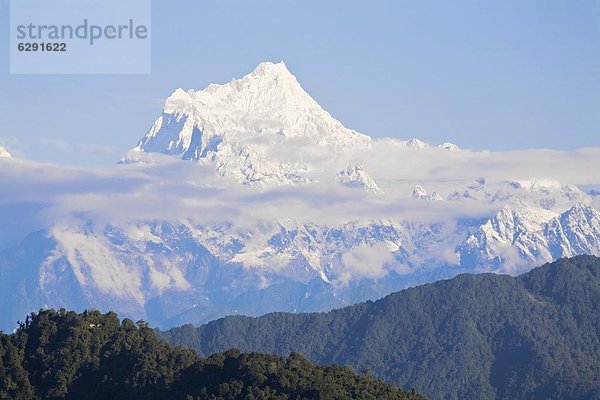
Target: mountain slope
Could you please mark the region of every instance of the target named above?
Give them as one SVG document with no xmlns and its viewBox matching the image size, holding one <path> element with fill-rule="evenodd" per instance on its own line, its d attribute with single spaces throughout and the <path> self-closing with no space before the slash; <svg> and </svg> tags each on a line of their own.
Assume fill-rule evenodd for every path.
<svg viewBox="0 0 600 400">
<path fill-rule="evenodd" d="M 347 398 L 368 399 L 422 399 L 421 395 L 401 391 L 391 385 L 377 381 L 368 375 L 356 376 L 349 369 L 335 366 L 316 367 L 296 353 L 284 358 L 257 353 L 243 354 L 236 350 L 213 355 L 207 359 L 198 358 L 192 351 L 172 347 L 158 340 L 152 330 L 144 323 L 135 324 L 130 320 L 119 321 L 115 313 L 102 314 L 94 311 L 77 314 L 73 312 L 47 310 L 31 315 L 15 334 L 7 335 L 0 332 L 0 398 L 5 399 L 155 399 L 251 399 L 258 398 L 281 399 Z"/>
<path fill-rule="evenodd" d="M 197 328 L 187 325 L 160 334 L 172 343 L 189 346 L 204 354 L 232 347 L 283 354 L 296 350 L 317 363 L 339 363 L 359 370 L 367 368 L 380 378 L 408 387 L 413 387 L 429 396 L 451 399 L 473 398 L 490 399 L 538 398 L 553 399 L 600 399 L 600 259 L 589 256 L 579 256 L 542 266 L 516 278 L 494 274 L 462 275 L 455 278 L 402 291 L 375 302 L 369 302 L 321 314 L 271 314 L 258 318 L 228 317 Z"/>
</svg>

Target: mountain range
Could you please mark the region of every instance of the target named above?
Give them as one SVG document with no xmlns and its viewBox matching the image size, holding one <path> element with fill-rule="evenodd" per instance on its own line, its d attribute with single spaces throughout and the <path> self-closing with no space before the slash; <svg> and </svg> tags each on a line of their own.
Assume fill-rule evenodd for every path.
<svg viewBox="0 0 600 400">
<path fill-rule="evenodd" d="M 292 314 L 288 313 L 274 313 L 256 318 L 237 316 L 227 317 L 196 328 L 190 325 L 159 332 L 159 336 L 174 344 L 187 346 L 204 355 L 230 348 L 286 355 L 292 352 L 299 352 L 316 363 L 346 365 L 357 371 L 368 369 L 374 376 L 406 388 L 413 388 L 433 399 L 600 399 L 600 259 L 592 256 L 577 256 L 547 264 L 517 277 L 494 274 L 463 274 L 451 279 L 400 291 L 377 301 L 363 303 L 325 313 Z"/>
<path fill-rule="evenodd" d="M 579 254 L 600 254 L 600 150 L 495 152 L 467 150 L 449 142 L 434 146 L 417 139 L 373 138 L 345 127 L 309 96 L 283 63 L 263 63 L 245 77 L 197 91 L 177 89 L 166 101 L 160 116 L 134 148 L 113 167 L 87 169 L 60 167 L 12 157 L 0 149 L 0 225 L 0 292 L 12 294 L 1 298 L 0 329 L 13 330 L 19 318 L 41 307 L 111 310 L 165 328 L 190 322 L 202 323 L 231 314 L 258 315 L 274 311 L 323 311 L 381 297 L 398 290 L 467 272 L 493 272 L 518 274 L 544 262 Z"/>
</svg>

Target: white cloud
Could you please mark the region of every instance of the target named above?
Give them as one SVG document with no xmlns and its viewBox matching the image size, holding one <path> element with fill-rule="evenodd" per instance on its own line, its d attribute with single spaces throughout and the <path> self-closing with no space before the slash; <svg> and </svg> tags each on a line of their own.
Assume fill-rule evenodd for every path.
<svg viewBox="0 0 600 400">
<path fill-rule="evenodd" d="M 344 268 L 337 278 L 334 283 L 343 286 L 347 286 L 350 280 L 356 280 L 364 278 L 373 279 L 377 279 L 386 276 L 390 267 L 389 263 L 393 263 L 394 258 L 388 247 L 385 243 L 378 243 L 373 245 L 362 244 L 355 248 L 347 252 L 342 255 L 342 261 Z"/>
<path fill-rule="evenodd" d="M 318 152 L 308 155 L 317 179 L 316 183 L 259 188 L 241 186 L 230 179 L 218 176 L 210 166 L 154 154 L 152 163 L 123 165 L 91 169 L 61 167 L 18 159 L 0 160 L 0 218 L 8 218 L 14 204 L 37 204 L 36 217 L 38 221 L 30 226 L 49 228 L 78 215 L 91 219 L 98 226 L 110 224 L 126 227 L 137 222 L 166 220 L 209 225 L 224 222 L 230 223 L 240 230 L 249 230 L 264 222 L 293 220 L 335 226 L 351 221 L 399 221 L 421 223 L 440 223 L 446 227 L 445 240 L 437 242 L 427 238 L 428 249 L 419 249 L 419 254 L 429 255 L 449 264 L 456 260 L 454 247 L 461 238 L 453 236 L 453 226 L 458 218 L 484 219 L 493 215 L 503 207 L 503 201 L 422 201 L 411 196 L 415 184 L 422 184 L 430 192 L 437 191 L 445 197 L 454 191 L 462 192 L 478 178 L 484 177 L 486 189 L 493 194 L 497 189 L 518 191 L 506 187 L 507 181 L 547 178 L 563 183 L 600 184 L 600 149 L 583 149 L 571 152 L 543 150 L 491 153 L 457 151 L 394 149 L 376 141 L 372 151 L 326 157 Z M 338 278 L 342 283 L 359 276 L 380 277 L 389 270 L 383 266 L 389 263 L 390 249 L 366 246 L 344 256 L 345 271 Z M 361 164 L 386 193 L 378 196 L 359 190 L 348 189 L 334 183 L 335 172 L 352 161 Z M 273 254 L 270 267 L 276 270 L 287 261 Z M 305 157 L 289 149 L 279 157 Z M 258 255 L 249 248 L 245 255 L 248 260 Z M 411 260 L 411 265 L 426 263 L 422 260 Z M 366 271 L 361 265 L 372 259 Z M 163 280 L 156 279 L 157 286 L 164 286 Z M 398 273 L 408 268 L 397 265 Z"/>
<path fill-rule="evenodd" d="M 72 228 L 65 225 L 54 227 L 51 233 L 57 240 L 61 247 L 61 253 L 65 254 L 79 283 L 82 287 L 93 286 L 103 293 L 109 293 L 119 298 L 131 300 L 142 305 L 145 301 L 141 288 L 141 282 L 139 276 L 131 266 L 126 266 L 118 260 L 101 237 L 83 234 L 81 227 Z M 87 276 L 92 277 L 92 281 L 86 281 Z"/>
</svg>

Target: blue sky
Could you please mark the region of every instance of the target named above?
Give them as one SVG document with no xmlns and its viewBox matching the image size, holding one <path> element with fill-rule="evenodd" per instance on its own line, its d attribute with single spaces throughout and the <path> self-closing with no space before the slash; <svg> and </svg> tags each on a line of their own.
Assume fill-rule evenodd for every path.
<svg viewBox="0 0 600 400">
<path fill-rule="evenodd" d="M 200 89 L 212 82 L 222 83 L 249 73 L 260 61 L 284 61 L 306 90 L 330 113 L 349 127 L 373 136 L 416 137 L 434 143 L 452 141 L 465 148 L 497 150 L 532 148 L 569 149 L 600 146 L 600 1 L 368 1 L 174 1 L 152 2 L 152 73 L 148 75 L 9 75 L 8 29 L 4 29 L 0 44 L 0 142 L 15 153 L 31 159 L 69 165 L 111 165 L 147 131 L 161 111 L 163 100 L 177 87 Z M 8 26 L 9 0 L 0 0 L 0 26 Z"/>
</svg>

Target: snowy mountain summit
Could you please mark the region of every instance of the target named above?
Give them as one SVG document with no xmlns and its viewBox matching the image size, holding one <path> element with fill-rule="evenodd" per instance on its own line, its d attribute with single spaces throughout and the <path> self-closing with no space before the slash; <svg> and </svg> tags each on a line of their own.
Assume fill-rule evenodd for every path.
<svg viewBox="0 0 600 400">
<path fill-rule="evenodd" d="M 11 153 L 6 150 L 3 146 L 0 146 L 0 158 L 10 158 L 12 157 Z"/>
<path fill-rule="evenodd" d="M 375 182 L 364 170 L 360 165 L 351 165 L 336 174 L 337 181 L 345 186 L 352 188 L 360 188 L 368 192 L 377 193 L 383 193 L 383 191 Z"/>
<path fill-rule="evenodd" d="M 135 160 L 137 152 L 151 153 L 156 152 L 214 164 L 221 175 L 233 177 L 245 184 L 287 183 L 311 181 L 310 168 L 303 160 L 315 156 L 322 156 L 336 151 L 366 149 L 372 146 L 371 138 L 343 126 L 306 93 L 284 64 L 266 62 L 260 64 L 254 71 L 240 79 L 221 85 L 212 84 L 200 91 L 177 89 L 166 101 L 162 114 L 128 157 Z"/>
<path fill-rule="evenodd" d="M 412 196 L 415 198 L 423 200 L 440 201 L 444 200 L 443 199 L 437 192 L 428 193 L 421 185 L 416 185 L 414 189 L 413 188 Z"/>
</svg>

